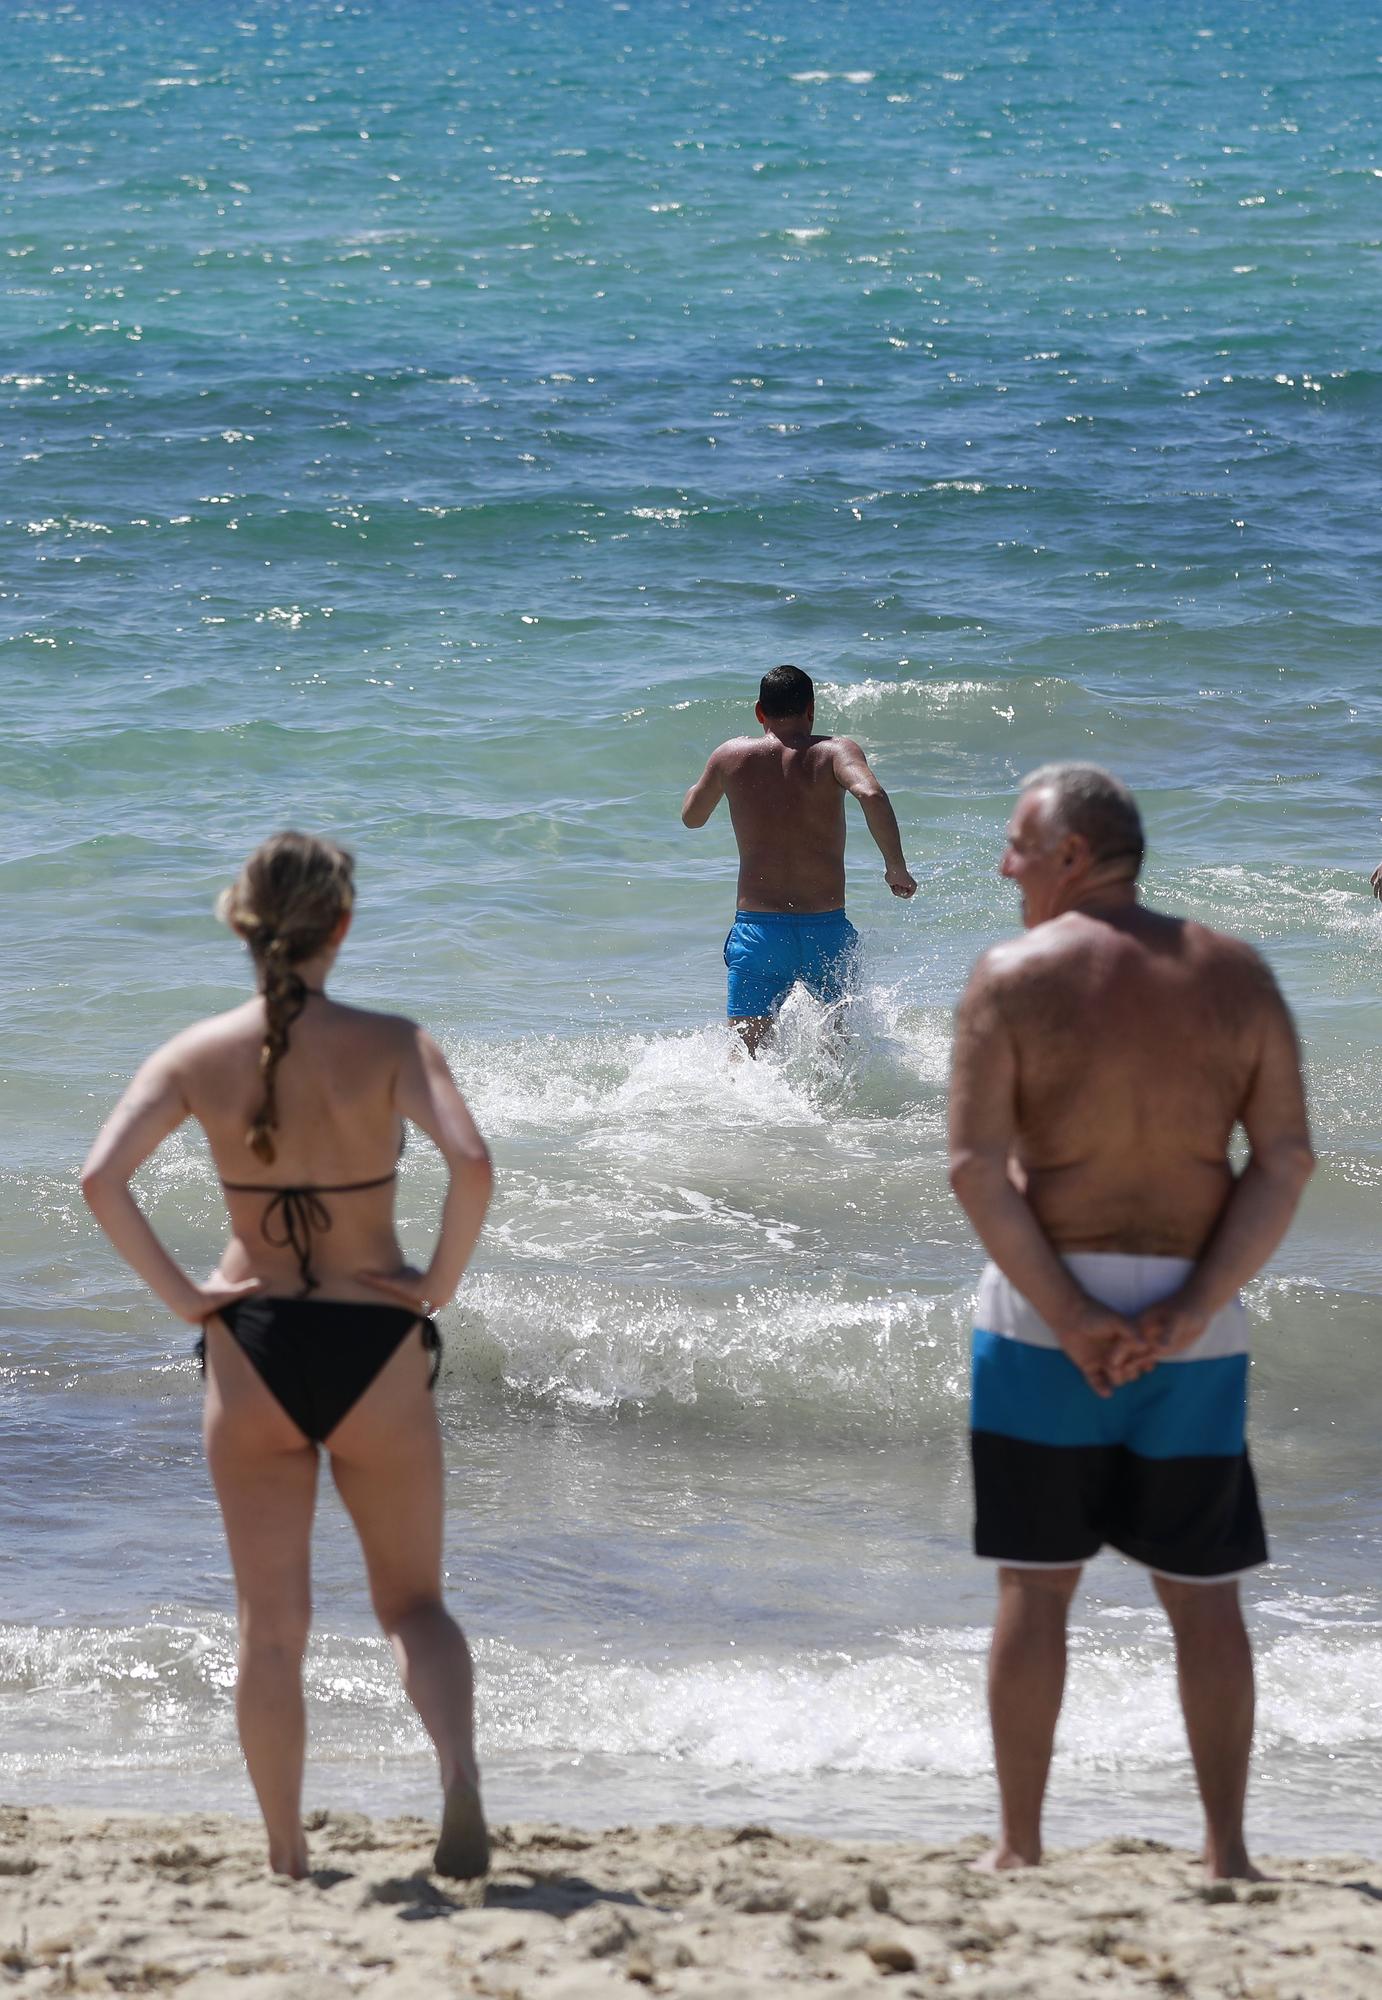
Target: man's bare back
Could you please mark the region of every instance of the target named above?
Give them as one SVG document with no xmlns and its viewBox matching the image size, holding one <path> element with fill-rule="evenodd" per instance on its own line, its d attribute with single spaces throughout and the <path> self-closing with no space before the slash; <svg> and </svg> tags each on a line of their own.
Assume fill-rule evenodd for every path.
<svg viewBox="0 0 1382 2000">
<path fill-rule="evenodd" d="M 740 858 L 736 907 L 748 911 L 813 913 L 841 909 L 845 901 L 845 795 L 858 766 L 867 768 L 857 746 L 848 740 L 807 733 L 800 741 L 786 741 L 776 735 L 736 738 L 720 746 L 712 756 L 730 812 Z"/>
<path fill-rule="evenodd" d="M 765 676 L 756 713 L 764 734 L 734 738 L 714 750 L 700 779 L 687 791 L 682 810 L 683 823 L 693 829 L 705 824 L 722 798 L 727 798 L 740 857 L 737 906 L 741 911 L 808 914 L 842 910 L 845 899 L 845 795 L 856 797 L 885 862 L 885 878 L 894 895 L 909 899 L 917 887 L 906 867 L 896 816 L 862 749 L 853 739 L 814 734 L 814 689 L 809 677 L 794 668 L 782 667 Z M 782 702 L 800 704 L 779 713 Z"/>
<path fill-rule="evenodd" d="M 1187 1290 L 1198 1318 L 1224 1305 L 1276 1247 L 1310 1167 L 1308 1126 L 1295 1030 L 1270 971 L 1248 944 L 1143 908 L 1136 893 L 1137 860 L 1120 853 L 1101 861 L 1081 836 L 1064 835 L 1052 821 L 1049 796 L 1038 784 L 1023 793 L 1013 814 L 1000 872 L 1021 890 L 1026 934 L 981 956 L 958 1010 L 951 1093 L 952 1184 L 991 1255 L 1058 1333 L 1088 1317 L 1059 1256 L 1081 1250 L 1197 1259 Z M 1229 1138 L 1240 1123 L 1249 1142 L 1249 1168 L 1236 1177 L 1229 1158 Z M 1096 1380 L 1094 1348 L 1086 1343 L 1079 1364 Z"/>
<path fill-rule="evenodd" d="M 1252 948 L 1195 924 L 1132 905 L 1095 916 L 1073 911 L 988 953 L 981 978 L 1011 1040 L 1017 1070 L 1019 1115 L 1011 1168 L 1038 1222 L 1057 1249 L 1196 1258 L 1205 1246 L 1235 1183 L 1227 1150 L 1235 1124 L 1245 1114 L 1267 1041 L 1282 1032 L 1284 1011 L 1272 979 Z"/>
</svg>

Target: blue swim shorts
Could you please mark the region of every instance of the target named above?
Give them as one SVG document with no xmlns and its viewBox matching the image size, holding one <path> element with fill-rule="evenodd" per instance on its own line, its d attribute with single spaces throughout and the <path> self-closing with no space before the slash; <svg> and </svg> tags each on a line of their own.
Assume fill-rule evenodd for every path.
<svg viewBox="0 0 1382 2000">
<path fill-rule="evenodd" d="M 1248 1365 L 1248 1315 L 1238 1299 L 1219 1311 L 1198 1341 L 1106 1398 L 1096 1395 L 1029 1303 L 991 1263 L 981 1279 L 973 1340 L 971 1441 L 976 1499 L 975 1553 L 1006 1566 L 1044 1568 L 1080 1565 L 1106 1543 L 1158 1574 L 1180 1581 L 1213 1582 L 1231 1579 L 1267 1559 L 1267 1548 L 1245 1436 Z M 1177 1290 L 1192 1266 L 1185 1259 L 1078 1252 L 1063 1259 L 1086 1293 L 1128 1316 Z"/>
<path fill-rule="evenodd" d="M 775 1015 L 795 983 L 801 983 L 817 999 L 829 1005 L 846 999 L 854 983 L 858 946 L 858 935 L 842 910 L 819 913 L 738 912 L 723 949 L 728 975 L 727 1015 L 732 1019 Z"/>
</svg>

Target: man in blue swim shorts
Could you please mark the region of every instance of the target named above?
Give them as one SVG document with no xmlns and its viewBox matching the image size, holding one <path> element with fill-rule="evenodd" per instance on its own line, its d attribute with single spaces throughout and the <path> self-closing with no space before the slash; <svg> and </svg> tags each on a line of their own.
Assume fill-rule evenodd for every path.
<svg viewBox="0 0 1382 2000">
<path fill-rule="evenodd" d="M 976 1552 L 998 1564 L 999 1602 L 990 1662 L 990 1709 L 1002 1813 L 999 1841 L 980 1866 L 1006 1870 L 1041 1860 L 1041 1813 L 1064 1682 L 1067 1614 L 1085 1562 L 1106 1543 L 1148 1569 L 1174 1631 L 1182 1707 L 1207 1826 L 1205 1861 L 1211 1878 L 1253 1876 L 1242 1828 L 1254 1710 L 1253 1666 L 1237 1581 L 1267 1553 L 1245 1434 L 1249 1323 L 1238 1294 L 1283 1238 L 1313 1164 L 1297 1044 L 1290 1016 L 1267 966 L 1247 944 L 1144 907 L 1137 898 L 1144 835 L 1135 800 L 1120 782 L 1090 765 L 1046 766 L 1022 785 L 999 871 L 1020 889 L 1025 936 L 981 956 L 958 1009 L 951 1090 L 951 1185 L 991 1258 L 980 1285 L 973 1348 L 971 1440 L 976 1499 Z M 1241 1123 L 1250 1154 L 1236 1175 L 1227 1146 Z"/>
<path fill-rule="evenodd" d="M 855 796 L 885 863 L 885 879 L 895 897 L 911 898 L 917 886 L 906 867 L 895 811 L 858 744 L 848 738 L 814 735 L 814 686 L 809 676 L 788 664 L 764 675 L 755 711 L 763 735 L 737 738 L 718 746 L 683 802 L 682 822 L 693 829 L 705 824 L 723 796 L 727 799 L 740 857 L 737 915 L 723 952 L 728 972 L 728 1014 L 751 1054 L 755 1053 L 790 990 L 798 982 L 827 1006 L 844 1002 L 852 988 L 858 939 L 845 914 L 845 796 Z"/>
</svg>

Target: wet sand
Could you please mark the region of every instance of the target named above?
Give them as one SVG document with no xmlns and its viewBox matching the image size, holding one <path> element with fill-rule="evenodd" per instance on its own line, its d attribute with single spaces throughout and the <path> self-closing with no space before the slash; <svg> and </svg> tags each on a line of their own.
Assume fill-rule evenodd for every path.
<svg viewBox="0 0 1382 2000">
<path fill-rule="evenodd" d="M 454 1885 L 429 1874 L 433 1828 L 418 1819 L 373 1820 L 343 1811 L 312 1817 L 312 1878 L 292 1884 L 266 1874 L 258 1826 L 224 1815 L 181 1817 L 0 1807 L 0 1994 L 176 1992 L 204 2000 L 340 2000 L 360 1992 L 408 2000 L 473 1993 L 503 2000 L 619 1993 L 632 1986 L 672 1995 L 744 1996 L 783 1991 L 974 1996 L 976 2000 L 1067 2000 L 1071 1994 L 1224 1996 L 1233 2000 L 1375 2000 L 1382 1987 L 1382 1864 L 1359 1857 L 1267 1864 L 1276 1879 L 1264 1885 L 1204 1885 L 1192 1855 L 1132 1838 L 1053 1856 L 1040 1871 L 994 1879 L 966 1866 L 983 1844 L 977 1837 L 950 1847 L 835 1842 L 774 1834 L 769 1829 L 672 1826 L 587 1833 L 550 1825 L 497 1828 L 493 1871 L 485 1884 Z"/>
</svg>

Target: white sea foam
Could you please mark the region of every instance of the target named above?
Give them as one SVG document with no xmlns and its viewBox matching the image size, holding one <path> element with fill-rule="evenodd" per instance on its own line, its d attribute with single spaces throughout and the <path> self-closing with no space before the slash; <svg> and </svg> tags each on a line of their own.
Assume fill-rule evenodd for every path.
<svg viewBox="0 0 1382 2000">
<path fill-rule="evenodd" d="M 877 1107 L 901 1116 L 915 1108 L 920 1085 L 938 1080 L 936 1043 L 929 1018 L 911 1019 L 898 993 L 872 985 L 849 1011 L 852 1040 L 840 1048 L 833 1036 L 834 1009 L 820 1007 L 798 988 L 780 1015 L 776 1045 L 754 1062 L 745 1061 L 730 1031 L 719 1025 L 676 1035 L 599 1034 L 579 1037 L 529 1037 L 505 1043 L 453 1041 L 447 1051 L 483 1129 L 497 1137 L 534 1130 L 572 1134 L 602 1130 L 679 1149 L 690 1135 L 764 1128 L 818 1128 L 852 1102 L 867 1107 L 880 1069 L 896 1095 Z"/>
<path fill-rule="evenodd" d="M 686 1035 L 647 1038 L 625 1035 L 525 1039 L 505 1044 L 456 1043 L 448 1051 L 482 1128 L 497 1138 L 528 1130 L 571 1134 L 597 1129 L 656 1135 L 670 1115 L 696 1122 L 698 1131 L 751 1128 L 766 1123 L 801 1126 L 819 1125 L 824 1114 L 812 1100 L 810 1076 L 794 1077 L 782 1063 L 736 1061 L 727 1031 L 709 1027 Z"/>
<path fill-rule="evenodd" d="M 918 680 L 898 681 L 870 679 L 861 682 L 846 684 L 824 683 L 819 690 L 823 702 L 827 699 L 833 712 L 846 712 L 876 708 L 897 701 L 919 701 L 929 706 L 945 708 L 953 706 L 972 696 L 988 696 L 1002 692 L 1000 684 L 968 679 L 944 681 Z"/>
<path fill-rule="evenodd" d="M 992 1765 L 984 1701 L 986 1628 L 943 1628 L 894 1635 L 867 1653 L 821 1649 L 786 1657 L 728 1649 L 694 1659 L 613 1660 L 480 1638 L 475 1645 L 480 1688 L 480 1750 L 491 1763 L 544 1754 L 576 1761 L 657 1761 L 673 1772 L 734 1773 L 761 1780 L 837 1774 L 983 1778 Z M 119 1779 L 129 1772 L 195 1773 L 236 1768 L 233 1623 L 226 1615 L 165 1616 L 140 1626 L 0 1626 L 0 1773 L 8 1780 Z M 1079 1620 L 1072 1633 L 1070 1681 L 1057 1744 L 1064 1771 L 1147 1773 L 1183 1769 L 1185 1753 L 1170 1641 L 1159 1619 L 1137 1615 Z M 1376 1628 L 1364 1634 L 1346 1629 L 1269 1638 L 1258 1646 L 1259 1751 L 1277 1766 L 1292 1754 L 1374 1752 L 1382 1745 L 1382 1648 Z M 315 1758 L 367 1771 L 383 1757 L 426 1759 L 425 1737 L 400 1692 L 391 1652 L 382 1637 L 318 1631 L 305 1670 Z"/>
<path fill-rule="evenodd" d="M 566 1271 L 557 1276 L 485 1273 L 467 1284 L 458 1330 L 448 1329 L 448 1374 L 463 1394 L 466 1381 L 493 1384 L 557 1405 L 575 1408 L 690 1407 L 736 1416 L 759 1409 L 827 1424 L 922 1430 L 928 1418 L 960 1421 L 968 1368 L 969 1291 L 934 1295 L 889 1286 L 869 1292 L 843 1284 L 724 1284 L 689 1288 L 588 1278 Z"/>
<path fill-rule="evenodd" d="M 1257 938 L 1295 937 L 1306 931 L 1321 939 L 1348 940 L 1352 951 L 1361 951 L 1373 957 L 1382 950 L 1382 929 L 1374 902 L 1359 890 L 1367 886 L 1360 870 L 1358 882 L 1341 882 L 1333 872 L 1315 868 L 1262 865 L 1250 867 L 1238 862 L 1197 864 L 1181 871 L 1176 879 L 1193 896 L 1195 904 L 1211 913 L 1209 919 Z"/>
<path fill-rule="evenodd" d="M 791 1661 L 732 1658 L 672 1667 L 522 1661 L 494 1649 L 492 1670 L 517 1680 L 542 1678 L 544 1702 L 523 1714 L 524 1728 L 544 1717 L 549 1748 L 612 1755 L 653 1755 L 760 1775 L 897 1772 L 980 1776 L 990 1768 L 992 1755 L 984 1703 L 986 1630 L 919 1634 L 911 1647 L 864 1658 L 819 1652 Z M 1092 1770 L 1175 1768 L 1184 1760 L 1184 1735 L 1169 1642 L 1160 1628 L 1129 1639 L 1078 1626 L 1072 1635 L 1069 1689 L 1057 1747 L 1064 1763 Z M 1344 1635 L 1272 1641 L 1259 1651 L 1259 1746 L 1272 1751 L 1382 1746 L 1382 1654 L 1374 1631 L 1366 1640 Z M 496 1745 L 519 1741 L 503 1699 L 496 1703 Z"/>
</svg>

